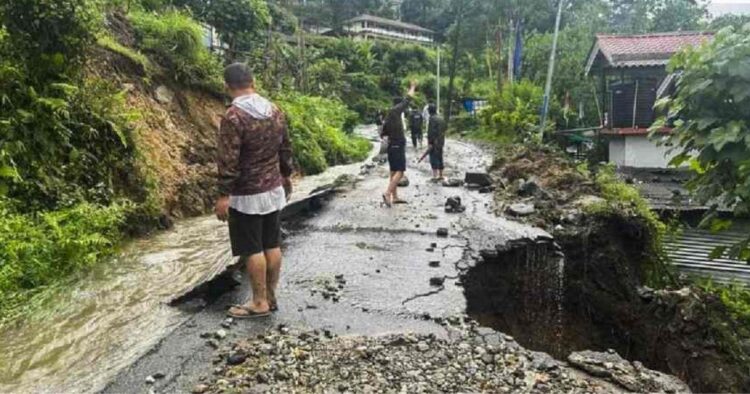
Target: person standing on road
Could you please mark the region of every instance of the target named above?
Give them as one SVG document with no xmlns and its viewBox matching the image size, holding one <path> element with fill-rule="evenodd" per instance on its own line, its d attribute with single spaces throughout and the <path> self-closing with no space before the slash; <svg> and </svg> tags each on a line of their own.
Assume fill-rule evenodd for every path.
<svg viewBox="0 0 750 394">
<path fill-rule="evenodd" d="M 396 100 L 394 105 L 388 113 L 381 131 L 381 137 L 385 146 L 387 146 L 387 153 L 390 170 L 390 175 L 388 187 L 382 196 L 384 204 L 389 208 L 393 204 L 406 203 L 406 201 L 399 199 L 397 193 L 398 185 L 406 170 L 406 164 L 405 147 L 407 143 L 404 128 L 402 117 L 416 91 L 417 83 L 413 80 L 405 98 Z"/>
<path fill-rule="evenodd" d="M 437 114 L 437 108 L 434 104 L 430 104 L 428 111 L 430 115 L 428 130 L 428 139 L 430 162 L 433 173 L 433 181 L 439 181 L 443 180 L 444 162 L 443 157 L 445 141 L 445 135 L 447 127 L 446 123 L 442 117 Z"/>
<path fill-rule="evenodd" d="M 409 124 L 411 133 L 411 136 L 414 148 L 417 149 L 422 146 L 423 134 L 423 126 L 424 120 L 422 115 L 420 111 L 416 109 L 411 111 L 409 120 Z"/>
<path fill-rule="evenodd" d="M 255 91 L 253 74 L 246 64 L 236 63 L 225 68 L 224 75 L 226 87 L 233 101 L 221 123 L 218 139 L 217 165 L 220 196 L 216 203 L 215 212 L 220 221 L 228 221 L 232 253 L 245 263 L 252 289 L 251 300 L 244 304 L 232 306 L 228 312 L 229 316 L 240 319 L 267 316 L 277 309 L 276 290 L 279 280 L 282 258 L 280 246 L 280 213 L 292 192 L 290 177 L 293 171 L 292 150 L 284 114 L 275 105 Z"/>
</svg>

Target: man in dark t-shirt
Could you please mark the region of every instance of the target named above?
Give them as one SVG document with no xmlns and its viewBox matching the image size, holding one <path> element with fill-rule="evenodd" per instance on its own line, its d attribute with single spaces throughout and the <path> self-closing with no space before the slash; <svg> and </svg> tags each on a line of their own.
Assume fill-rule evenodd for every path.
<svg viewBox="0 0 750 394">
<path fill-rule="evenodd" d="M 409 105 L 416 91 L 417 84 L 416 81 L 412 81 L 406 97 L 392 107 L 386 117 L 381 132 L 381 136 L 383 143 L 387 148 L 388 159 L 390 170 L 390 177 L 389 184 L 385 192 L 382 196 L 383 202 L 387 207 L 391 207 L 395 203 L 406 203 L 406 201 L 399 199 L 397 193 L 398 184 L 402 178 L 406 169 L 405 145 L 407 144 L 402 116 Z"/>
<path fill-rule="evenodd" d="M 447 127 L 445 120 L 441 116 L 437 114 L 437 107 L 433 104 L 431 104 L 428 109 L 430 116 L 428 130 L 428 139 L 430 162 L 433 172 L 433 180 L 438 181 L 442 180 L 444 168 L 443 153 L 445 142 L 445 134 Z"/>
</svg>

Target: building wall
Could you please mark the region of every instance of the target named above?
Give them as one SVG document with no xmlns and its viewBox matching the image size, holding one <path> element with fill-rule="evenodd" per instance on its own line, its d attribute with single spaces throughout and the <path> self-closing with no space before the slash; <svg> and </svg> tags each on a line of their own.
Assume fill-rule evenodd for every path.
<svg viewBox="0 0 750 394">
<path fill-rule="evenodd" d="M 626 152 L 625 143 L 625 139 L 622 137 L 612 137 L 609 142 L 609 161 L 619 167 L 621 166 L 625 166 L 625 150 Z"/>
<path fill-rule="evenodd" d="M 609 147 L 609 157 L 611 162 L 618 166 L 626 167 L 647 168 L 669 168 L 668 162 L 675 156 L 675 153 L 669 154 L 667 146 L 657 146 L 654 142 L 650 141 L 646 135 L 634 135 L 636 136 L 615 137 L 610 140 Z"/>
</svg>

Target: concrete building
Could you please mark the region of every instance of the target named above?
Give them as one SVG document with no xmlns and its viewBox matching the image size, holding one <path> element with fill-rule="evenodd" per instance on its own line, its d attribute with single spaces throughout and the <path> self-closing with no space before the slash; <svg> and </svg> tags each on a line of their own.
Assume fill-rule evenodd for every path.
<svg viewBox="0 0 750 394">
<path fill-rule="evenodd" d="M 666 168 L 673 155 L 669 153 L 669 147 L 660 146 L 648 138 L 649 129 L 658 115 L 653 108 L 657 99 L 672 94 L 678 76 L 667 73 L 666 66 L 673 55 L 685 47 L 698 45 L 712 38 L 712 33 L 686 32 L 672 32 L 637 35 L 597 35 L 586 65 L 586 75 L 597 75 L 600 79 L 598 100 L 603 116 L 602 135 L 609 137 L 609 161 L 620 167 L 649 168 Z M 665 128 L 658 131 L 665 134 L 671 132 L 671 128 Z"/>
<path fill-rule="evenodd" d="M 412 24 L 370 15 L 363 14 L 344 22 L 338 32 L 338 34 L 342 34 L 353 38 L 366 40 L 375 39 L 381 39 L 395 41 L 403 41 L 429 45 L 434 43 L 435 32 L 431 30 Z"/>
</svg>

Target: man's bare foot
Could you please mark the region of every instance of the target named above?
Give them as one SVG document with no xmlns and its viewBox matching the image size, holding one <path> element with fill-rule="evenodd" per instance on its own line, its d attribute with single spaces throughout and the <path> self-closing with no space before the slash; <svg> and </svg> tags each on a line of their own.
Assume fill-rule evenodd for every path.
<svg viewBox="0 0 750 394">
<path fill-rule="evenodd" d="M 392 201 L 390 197 L 385 193 L 382 196 L 383 201 L 383 205 L 384 205 L 389 208 L 392 206 Z"/>
<path fill-rule="evenodd" d="M 254 303 L 248 303 L 241 305 L 235 305 L 230 308 L 227 313 L 230 316 L 234 318 L 243 319 L 258 317 L 264 317 L 270 315 L 270 308 L 268 302 L 256 304 Z"/>
</svg>

